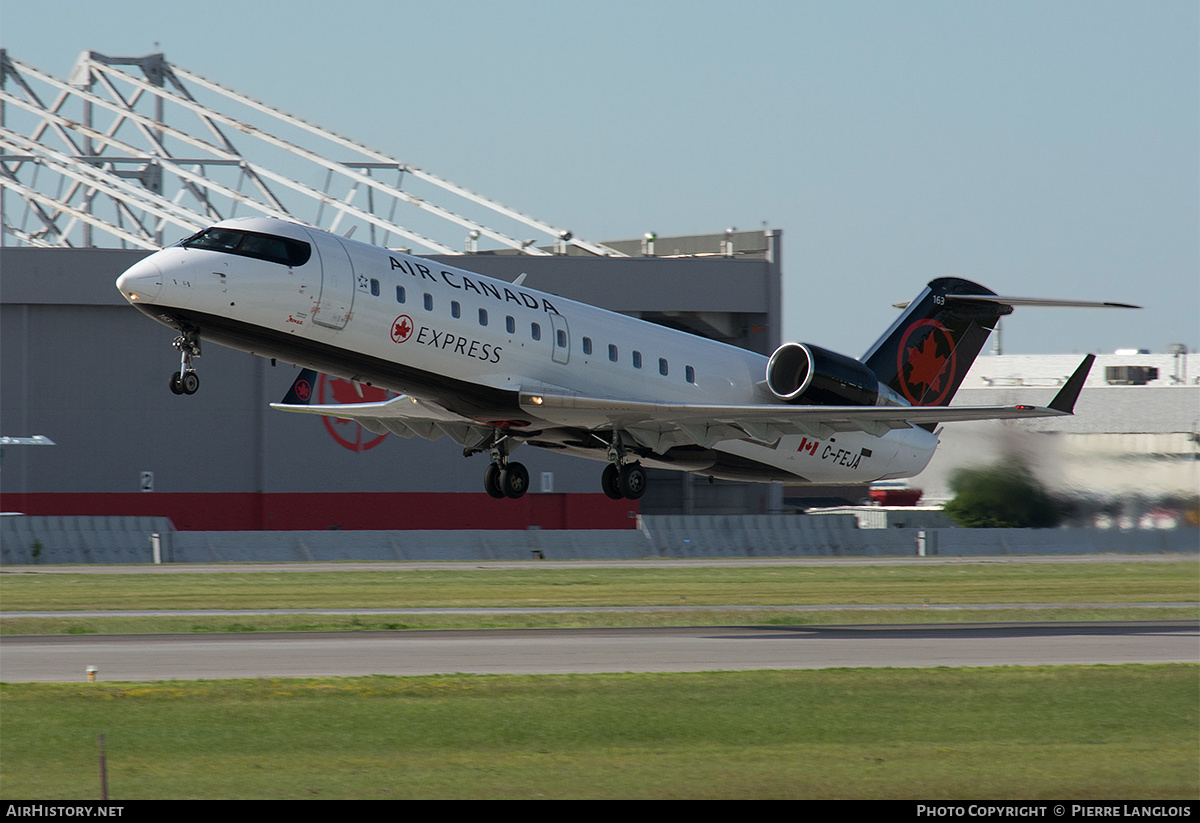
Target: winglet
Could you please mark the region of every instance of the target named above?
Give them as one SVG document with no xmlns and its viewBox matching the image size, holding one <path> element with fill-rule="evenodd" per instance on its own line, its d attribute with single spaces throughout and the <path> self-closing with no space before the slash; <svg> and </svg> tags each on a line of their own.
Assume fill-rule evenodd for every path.
<svg viewBox="0 0 1200 823">
<path fill-rule="evenodd" d="M 1066 414 L 1073 414 L 1073 408 L 1095 359 L 1095 355 L 1089 354 L 1084 359 L 1054 398 L 1049 404 L 1047 408 Z"/>
<path fill-rule="evenodd" d="M 280 405 L 307 405 L 312 402 L 312 398 L 318 373 L 311 369 L 303 369 L 299 374 L 282 401 Z"/>
</svg>

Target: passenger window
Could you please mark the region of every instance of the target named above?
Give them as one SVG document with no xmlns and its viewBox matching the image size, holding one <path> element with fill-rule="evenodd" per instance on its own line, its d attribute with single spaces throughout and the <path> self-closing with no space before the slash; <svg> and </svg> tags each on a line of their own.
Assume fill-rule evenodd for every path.
<svg viewBox="0 0 1200 823">
<path fill-rule="evenodd" d="M 403 286 L 396 286 L 396 299 L 398 303 L 405 303 L 406 299 L 405 290 Z"/>
<path fill-rule="evenodd" d="M 588 337 L 583 337 L 582 341 L 583 353 L 586 355 L 591 355 L 593 350 L 592 345 L 592 340 Z"/>
<path fill-rule="evenodd" d="M 642 356 L 640 352 L 635 350 L 633 353 L 632 358 L 634 367 L 638 369 L 642 368 Z"/>
<path fill-rule="evenodd" d="M 609 344 L 608 349 L 608 356 L 610 361 L 614 363 L 618 361 L 618 352 L 617 347 L 613 344 Z"/>
<path fill-rule="evenodd" d="M 534 341 L 539 341 L 541 337 L 540 325 L 537 322 L 531 323 L 531 336 Z"/>
<path fill-rule="evenodd" d="M 378 279 L 371 278 L 370 283 L 370 291 L 373 296 L 380 296 L 380 284 Z"/>
<path fill-rule="evenodd" d="M 424 293 L 424 306 L 425 310 L 429 311 L 433 311 L 433 296 L 428 293 Z"/>
<path fill-rule="evenodd" d="M 515 332 L 515 319 L 511 316 L 506 316 L 505 323 L 506 331 L 511 334 Z"/>
<path fill-rule="evenodd" d="M 556 345 L 560 348 L 567 348 L 567 335 L 565 330 L 556 330 Z"/>
<path fill-rule="evenodd" d="M 659 358 L 659 371 L 661 375 L 666 376 L 668 375 L 668 361 L 663 358 Z"/>
<path fill-rule="evenodd" d="M 695 369 L 689 365 L 685 367 L 685 378 L 688 383 L 695 384 Z"/>
<path fill-rule="evenodd" d="M 459 301 L 451 301 L 451 311 L 452 317 L 456 318 L 460 318 L 461 314 L 461 309 Z"/>
<path fill-rule="evenodd" d="M 482 326 L 488 326 L 488 317 L 487 310 L 483 308 L 478 309 L 479 315 L 479 324 Z"/>
</svg>

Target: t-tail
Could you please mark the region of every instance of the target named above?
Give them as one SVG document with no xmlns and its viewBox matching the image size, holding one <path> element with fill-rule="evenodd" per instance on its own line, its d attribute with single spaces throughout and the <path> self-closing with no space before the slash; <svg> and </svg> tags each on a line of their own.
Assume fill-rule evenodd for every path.
<svg viewBox="0 0 1200 823">
<path fill-rule="evenodd" d="M 903 314 L 861 359 L 880 381 L 914 406 L 948 406 L 1000 317 L 1011 313 L 1014 306 L 1139 308 L 1125 303 L 1014 297 L 1001 296 L 973 282 L 958 278 L 941 278 L 931 281 L 918 297 L 907 306 Z"/>
<path fill-rule="evenodd" d="M 914 406 L 948 405 L 999 319 L 1012 311 L 1011 305 L 996 302 L 954 299 L 961 295 L 986 297 L 996 295 L 992 291 L 972 282 L 957 278 L 939 278 L 930 283 L 862 359 L 880 381 Z"/>
</svg>

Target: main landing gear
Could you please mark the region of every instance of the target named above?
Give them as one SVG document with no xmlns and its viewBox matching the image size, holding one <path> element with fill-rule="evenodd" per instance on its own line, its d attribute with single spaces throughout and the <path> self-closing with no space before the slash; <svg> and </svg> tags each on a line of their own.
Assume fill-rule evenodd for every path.
<svg viewBox="0 0 1200 823">
<path fill-rule="evenodd" d="M 464 457 L 490 449 L 486 444 L 491 440 L 490 453 L 492 461 L 484 472 L 484 488 L 490 496 L 497 499 L 516 499 L 522 497 L 529 489 L 529 473 L 523 464 L 509 460 L 509 453 L 521 443 L 497 432 L 472 447 L 464 448 Z M 635 500 L 642 497 L 647 487 L 646 470 L 637 462 L 625 463 L 626 452 L 617 434 L 608 452 L 609 464 L 605 467 L 601 480 L 602 489 L 608 497 L 615 500 L 624 499 Z"/>
<path fill-rule="evenodd" d="M 612 499 L 627 499 L 636 500 L 644 495 L 646 488 L 646 472 L 640 464 L 636 463 L 619 465 L 612 463 L 605 467 L 601 480 L 602 489 L 607 496 Z"/>
<path fill-rule="evenodd" d="M 484 481 L 485 490 L 491 497 L 499 499 L 507 498 L 514 499 L 522 497 L 529 489 L 529 474 L 525 466 L 518 462 L 509 461 L 508 455 L 512 448 L 507 437 L 501 437 L 493 445 L 490 452 L 492 460 L 485 472 Z"/>
<path fill-rule="evenodd" d="M 484 479 L 485 489 L 491 497 L 499 499 L 505 498 L 516 499 L 524 495 L 529 486 L 529 474 L 524 465 L 518 462 L 508 462 L 502 467 L 496 463 L 491 463 L 486 470 Z"/>
<path fill-rule="evenodd" d="M 200 356 L 200 339 L 197 332 L 190 330 L 185 330 L 182 334 L 174 339 L 173 346 L 181 352 L 181 360 L 179 370 L 171 375 L 169 385 L 172 392 L 177 395 L 183 394 L 190 395 L 195 394 L 199 387 L 200 382 L 191 358 Z"/>
<path fill-rule="evenodd" d="M 609 465 L 605 467 L 601 480 L 601 485 L 604 492 L 610 499 L 639 499 L 645 493 L 647 481 L 645 469 L 637 462 L 625 463 L 626 452 L 619 433 L 614 433 L 613 441 L 608 450 Z"/>
</svg>

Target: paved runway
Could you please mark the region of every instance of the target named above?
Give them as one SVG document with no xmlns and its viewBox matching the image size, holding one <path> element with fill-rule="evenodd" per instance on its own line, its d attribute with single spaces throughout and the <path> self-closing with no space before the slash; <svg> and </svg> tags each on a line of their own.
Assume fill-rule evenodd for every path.
<svg viewBox="0 0 1200 823">
<path fill-rule="evenodd" d="M 552 673 L 651 672 L 849 667 L 907 667 L 1200 662 L 1200 623 L 1193 621 L 1156 622 L 975 624 L 900 626 L 587 629 L 504 631 L 448 631 L 217 635 L 94 636 L 5 637 L 0 643 L 0 681 L 84 681 L 88 666 L 96 666 L 101 681 L 220 678 L 485 673 L 521 674 Z"/>
</svg>

